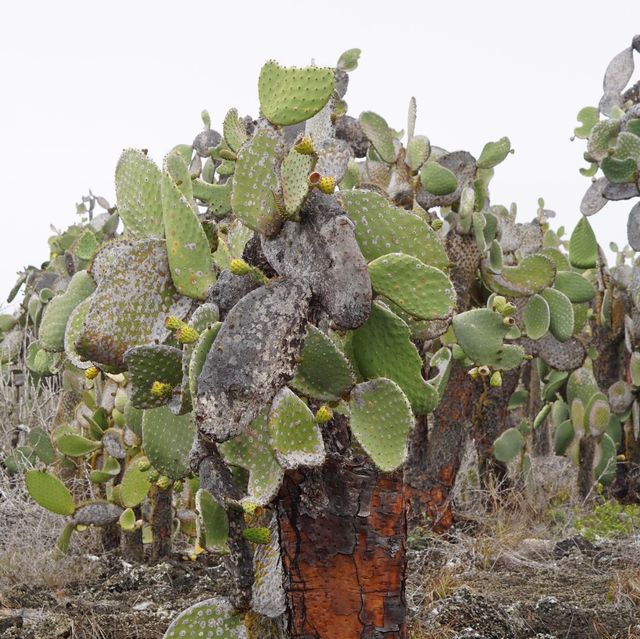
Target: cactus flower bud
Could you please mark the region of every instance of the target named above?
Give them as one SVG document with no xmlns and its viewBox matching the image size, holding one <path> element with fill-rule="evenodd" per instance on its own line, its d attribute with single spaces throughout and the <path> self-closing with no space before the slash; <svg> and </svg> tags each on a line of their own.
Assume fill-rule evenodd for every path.
<svg viewBox="0 0 640 639">
<path fill-rule="evenodd" d="M 512 326 L 516 324 L 516 319 L 512 316 L 507 316 L 503 318 L 503 324 L 506 326 Z"/>
<path fill-rule="evenodd" d="M 311 155 L 315 153 L 315 151 L 312 139 L 308 136 L 304 136 L 294 147 L 297 152 L 303 155 Z"/>
<path fill-rule="evenodd" d="M 333 193 L 335 189 L 336 185 L 336 181 L 334 177 L 330 176 L 324 176 L 319 180 L 318 184 L 318 188 L 322 193 L 329 194 Z"/>
<path fill-rule="evenodd" d="M 476 380 L 479 376 L 479 371 L 478 367 L 472 367 L 468 372 L 469 376 L 474 380 Z"/>
<path fill-rule="evenodd" d="M 490 370 L 488 366 L 484 365 L 478 368 L 478 371 L 479 375 L 484 377 L 489 376 L 490 372 Z"/>
<path fill-rule="evenodd" d="M 160 476 L 159 472 L 154 468 L 150 468 L 148 475 L 148 478 L 150 482 L 154 482 L 158 480 Z"/>
<path fill-rule="evenodd" d="M 245 514 L 249 515 L 253 515 L 258 507 L 258 505 L 254 502 L 247 500 L 246 500 L 242 502 L 242 507 Z"/>
<path fill-rule="evenodd" d="M 490 378 L 490 386 L 493 387 L 501 387 L 502 385 L 502 376 L 500 372 L 501 371 L 494 371 Z"/>
<path fill-rule="evenodd" d="M 85 378 L 88 380 L 92 380 L 96 378 L 99 374 L 100 373 L 100 369 L 95 366 L 91 366 L 85 370 Z"/>
<path fill-rule="evenodd" d="M 174 331 L 179 329 L 186 324 L 176 316 L 168 316 L 165 320 L 165 327 L 170 330 Z"/>
<path fill-rule="evenodd" d="M 153 382 L 151 389 L 151 395 L 158 398 L 167 398 L 171 396 L 173 389 L 170 383 L 162 382 L 157 380 Z"/>
<path fill-rule="evenodd" d="M 151 469 L 151 464 L 147 459 L 143 459 L 138 462 L 138 468 L 141 472 L 145 472 Z"/>
<path fill-rule="evenodd" d="M 443 221 L 440 219 L 436 218 L 431 222 L 431 226 L 434 231 L 439 231 L 443 226 Z"/>
<path fill-rule="evenodd" d="M 175 492 L 179 493 L 182 491 L 183 487 L 183 482 L 178 480 L 179 481 L 175 481 L 173 487 Z"/>
<path fill-rule="evenodd" d="M 167 476 L 160 476 L 156 482 L 156 484 L 160 489 L 164 490 L 168 489 L 171 484 L 171 479 Z"/>
<path fill-rule="evenodd" d="M 245 528 L 242 533 L 244 538 L 251 542 L 255 544 L 260 544 L 265 545 L 269 543 L 270 539 L 270 533 L 268 528 L 264 527 L 256 527 L 254 528 Z"/>
<path fill-rule="evenodd" d="M 230 270 L 232 274 L 239 276 L 243 276 L 251 273 L 252 269 L 248 263 L 242 259 L 238 258 L 231 259 Z"/>
<path fill-rule="evenodd" d="M 498 295 L 494 295 L 492 302 L 493 309 L 497 312 L 502 313 L 508 302 L 504 296 Z"/>
<path fill-rule="evenodd" d="M 185 325 L 178 329 L 175 334 L 177 341 L 182 344 L 188 344 L 196 342 L 199 336 L 199 332 L 193 328 L 187 325 Z"/>
<path fill-rule="evenodd" d="M 332 419 L 333 415 L 333 411 L 329 406 L 325 404 L 320 407 L 316 413 L 315 420 L 318 424 L 326 423 Z"/>
<path fill-rule="evenodd" d="M 617 461 L 621 461 L 622 462 L 626 461 L 626 456 L 623 454 L 621 454 L 616 457 Z"/>
</svg>

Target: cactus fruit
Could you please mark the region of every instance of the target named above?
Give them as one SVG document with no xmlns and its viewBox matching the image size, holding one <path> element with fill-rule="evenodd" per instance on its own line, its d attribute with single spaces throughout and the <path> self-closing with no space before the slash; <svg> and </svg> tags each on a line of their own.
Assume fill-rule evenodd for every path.
<svg viewBox="0 0 640 639">
<path fill-rule="evenodd" d="M 330 176 L 322 176 L 318 182 L 317 187 L 322 193 L 329 194 L 333 193 L 335 189 L 336 185 L 336 181 L 334 177 Z"/>
<path fill-rule="evenodd" d="M 183 376 L 182 365 L 182 351 L 174 347 L 163 345 L 150 345 L 146 346 L 137 346 L 126 351 L 124 359 L 127 366 L 131 381 L 130 399 L 135 408 L 154 408 L 167 403 L 173 395 L 173 391 L 182 381 Z"/>
<path fill-rule="evenodd" d="M 199 332 L 191 326 L 181 326 L 175 333 L 176 340 L 181 344 L 193 344 L 198 340 L 199 336 Z"/>
<path fill-rule="evenodd" d="M 308 156 L 315 154 L 315 150 L 312 138 L 309 136 L 303 136 L 294 146 L 294 148 L 297 153 Z"/>
<path fill-rule="evenodd" d="M 329 422 L 333 417 L 333 411 L 328 405 L 324 404 L 317 410 L 315 417 L 315 421 L 319 424 L 323 424 Z"/>
<path fill-rule="evenodd" d="M 269 528 L 263 527 L 253 527 L 251 528 L 245 528 L 242 533 L 243 537 L 252 543 L 258 545 L 268 545 L 270 542 L 270 532 Z"/>
<path fill-rule="evenodd" d="M 171 397 L 173 390 L 172 384 L 167 383 L 156 380 L 152 384 L 150 389 L 150 393 L 154 398 L 161 399 L 167 399 Z"/>
</svg>

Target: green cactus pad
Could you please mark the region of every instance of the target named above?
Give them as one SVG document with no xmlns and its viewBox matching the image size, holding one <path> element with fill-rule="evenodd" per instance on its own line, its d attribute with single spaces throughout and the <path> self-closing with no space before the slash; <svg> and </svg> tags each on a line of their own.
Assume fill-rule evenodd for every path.
<svg viewBox="0 0 640 639">
<path fill-rule="evenodd" d="M 423 187 L 426 191 L 436 196 L 441 196 L 450 194 L 456 191 L 458 187 L 458 183 L 456 175 L 451 171 L 434 160 L 428 162 L 422 166 L 420 173 L 420 180 Z"/>
<path fill-rule="evenodd" d="M 55 476 L 45 471 L 35 470 L 30 470 L 25 473 L 25 483 L 30 496 L 42 507 L 54 513 L 67 516 L 72 515 L 75 509 L 72 495 L 62 482 Z"/>
<path fill-rule="evenodd" d="M 493 445 L 493 453 L 495 458 L 500 462 L 507 463 L 516 458 L 520 453 L 525 445 L 525 440 L 520 431 L 516 428 L 509 428 L 502 433 L 495 441 Z"/>
<path fill-rule="evenodd" d="M 156 164 L 143 152 L 133 149 L 126 149 L 120 157 L 116 170 L 116 192 L 118 207 L 118 213 L 128 231 L 134 236 L 141 237 L 163 237 L 164 233 L 162 215 L 160 184 L 160 172 Z"/>
<path fill-rule="evenodd" d="M 600 392 L 593 395 L 586 406 L 585 413 L 585 429 L 594 436 L 598 436 L 606 431 L 609 425 L 611 412 L 607 396 Z"/>
<path fill-rule="evenodd" d="M 142 437 L 142 421 L 143 411 L 134 407 L 131 401 L 127 401 L 123 411 L 124 420 L 127 428 L 134 432 L 138 437 Z"/>
<path fill-rule="evenodd" d="M 105 526 L 117 522 L 123 512 L 123 508 L 116 504 L 101 500 L 95 500 L 83 504 L 77 507 L 73 515 L 73 522 L 76 525 L 91 526 Z"/>
<path fill-rule="evenodd" d="M 597 446 L 594 462 L 594 478 L 599 482 L 605 485 L 609 484 L 616 477 L 616 465 L 617 450 L 615 442 L 609 435 L 605 433 Z"/>
<path fill-rule="evenodd" d="M 89 297 L 76 306 L 72 312 L 67 322 L 64 337 L 64 347 L 65 355 L 76 368 L 82 369 L 86 369 L 91 367 L 93 363 L 82 360 L 77 352 L 75 344 L 82 332 L 92 301 Z"/>
<path fill-rule="evenodd" d="M 430 143 L 427 137 L 420 135 L 411 138 L 407 144 L 406 151 L 406 157 L 405 161 L 412 171 L 417 172 L 429 158 L 431 151 Z"/>
<path fill-rule="evenodd" d="M 79 271 L 72 278 L 65 292 L 61 295 L 54 297 L 46 306 L 39 329 L 38 336 L 41 347 L 48 351 L 59 352 L 64 350 L 64 341 L 66 325 L 73 310 L 95 290 L 95 284 L 91 276 L 85 271 Z"/>
<path fill-rule="evenodd" d="M 183 195 L 167 173 L 163 173 L 161 181 L 162 202 L 168 259 L 173 283 L 178 292 L 189 297 L 202 300 L 215 281 L 215 277 L 212 267 L 212 259 L 209 241 L 189 200 Z"/>
<path fill-rule="evenodd" d="M 634 351 L 631 355 L 629 363 L 629 371 L 632 384 L 637 387 L 640 387 L 640 352 Z"/>
<path fill-rule="evenodd" d="M 13 315 L 7 314 L 0 314 L 0 332 L 8 332 L 17 324 L 17 319 Z"/>
<path fill-rule="evenodd" d="M 414 419 L 408 399 L 397 384 L 389 379 L 379 378 L 357 385 L 351 395 L 350 408 L 351 414 L 350 427 L 352 432 L 365 451 L 379 468 L 386 472 L 391 472 L 403 464 L 406 457 L 408 436 L 414 424 Z"/>
<path fill-rule="evenodd" d="M 229 464 L 239 466 L 249 471 L 248 495 L 247 500 L 261 506 L 265 505 L 276 495 L 282 481 L 284 474 L 269 444 L 269 435 L 267 421 L 267 410 L 263 410 L 251 423 L 246 432 L 218 446 L 221 453 Z"/>
<path fill-rule="evenodd" d="M 558 341 L 563 342 L 568 340 L 573 335 L 574 319 L 574 314 L 573 307 L 568 297 L 560 291 L 555 289 L 547 288 L 540 294 L 548 304 L 550 312 L 550 324 L 549 329 L 551 333 Z"/>
<path fill-rule="evenodd" d="M 584 277 L 578 273 L 571 271 L 559 271 L 553 287 L 565 294 L 572 303 L 582 303 L 591 301 L 595 296 L 596 292 L 594 286 Z"/>
<path fill-rule="evenodd" d="M 244 614 L 235 612 L 230 603 L 225 599 L 217 597 L 196 604 L 185 610 L 172 622 L 162 639 L 248 639 L 244 621 Z"/>
<path fill-rule="evenodd" d="M 198 378 L 203 369 L 206 358 L 217 335 L 222 325 L 220 322 L 216 322 L 209 328 L 202 331 L 196 343 L 193 348 L 191 356 L 189 360 L 188 374 L 189 384 L 189 390 L 192 397 L 195 397 L 197 392 L 197 384 Z"/>
<path fill-rule="evenodd" d="M 599 111 L 597 107 L 584 107 L 578 112 L 577 119 L 581 124 L 581 126 L 574 129 L 574 135 L 581 139 L 587 139 L 596 123 L 599 121 Z"/>
<path fill-rule="evenodd" d="M 520 346 L 503 345 L 503 341 L 510 327 L 505 326 L 502 315 L 488 309 L 474 309 L 454 316 L 452 324 L 455 336 L 465 355 L 478 365 L 485 365 L 507 370 L 516 366 L 521 362 L 524 356 L 524 352 Z"/>
<path fill-rule="evenodd" d="M 575 436 L 575 431 L 571 420 L 568 419 L 557 425 L 554 436 L 554 450 L 556 455 L 564 455 Z"/>
<path fill-rule="evenodd" d="M 118 520 L 118 523 L 121 529 L 126 532 L 134 532 L 136 528 L 136 519 L 135 514 L 131 507 L 123 510 Z"/>
<path fill-rule="evenodd" d="M 124 359 L 129 372 L 131 384 L 130 398 L 133 406 L 139 409 L 149 409 L 161 406 L 169 402 L 170 397 L 155 396 L 152 392 L 153 385 L 156 381 L 167 383 L 173 388 L 177 387 L 183 380 L 182 355 L 182 350 L 166 345 L 155 344 L 151 345 L 134 347 L 126 351 Z"/>
<path fill-rule="evenodd" d="M 599 122 L 594 125 L 592 129 L 588 140 L 587 149 L 589 154 L 594 160 L 599 161 L 607 156 L 610 148 L 614 146 L 618 134 L 620 130 L 620 121 L 612 119 L 607 119 Z"/>
<path fill-rule="evenodd" d="M 264 65 L 261 70 L 258 83 L 260 105 L 262 113 L 271 123 L 284 126 L 296 124 L 308 119 L 320 111 L 328 101 L 334 90 L 335 78 L 333 69 L 316 67 L 297 68 L 293 67 L 286 68 L 271 60 Z"/>
<path fill-rule="evenodd" d="M 131 461 L 127 468 L 120 485 L 120 500 L 123 506 L 129 508 L 135 507 L 142 503 L 146 497 L 151 487 L 151 481 L 149 477 L 149 469 L 142 471 L 139 466 L 140 462 L 144 462 L 148 459 L 142 456 L 138 456 Z"/>
<path fill-rule="evenodd" d="M 232 181 L 228 180 L 223 184 L 210 184 L 198 178 L 192 181 L 193 197 L 208 205 L 209 209 L 216 218 L 225 217 L 231 210 L 231 203 Z"/>
<path fill-rule="evenodd" d="M 220 550 L 225 548 L 229 533 L 229 523 L 227 514 L 225 510 L 214 498 L 211 493 L 204 489 L 199 489 L 196 494 L 196 508 L 202 520 L 204 527 L 204 546 L 209 550 Z"/>
<path fill-rule="evenodd" d="M 48 434 L 41 427 L 36 427 L 31 430 L 28 437 L 29 443 L 40 461 L 47 465 L 53 464 L 57 456 Z"/>
<path fill-rule="evenodd" d="M 189 462 L 189 455 L 195 436 L 196 429 L 193 414 L 175 415 L 165 406 L 144 411 L 142 424 L 143 428 L 143 446 L 149 460 L 154 468 L 163 475 L 175 480 L 181 479 L 190 473 Z"/>
<path fill-rule="evenodd" d="M 304 402 L 285 386 L 274 398 L 268 418 L 268 427 L 270 438 L 270 442 L 279 463 L 285 469 L 294 469 L 300 466 L 319 466 L 324 462 L 325 452 L 323 439 L 313 414 Z"/>
<path fill-rule="evenodd" d="M 349 72 L 354 70 L 357 68 L 360 55 L 361 55 L 361 50 L 358 48 L 352 48 L 342 53 L 337 63 L 337 68 L 341 70 Z"/>
<path fill-rule="evenodd" d="M 640 137 L 637 135 L 629 131 L 624 131 L 619 134 L 613 156 L 614 158 L 623 159 L 631 158 L 635 161 L 637 165 L 640 165 Z"/>
<path fill-rule="evenodd" d="M 312 169 L 314 162 L 313 156 L 301 154 L 292 147 L 283 162 L 281 169 L 282 189 L 285 209 L 288 216 L 292 217 L 296 215 L 299 211 L 309 190 L 308 176 Z"/>
<path fill-rule="evenodd" d="M 64 361 L 64 354 L 60 353 L 47 351 L 41 348 L 38 340 L 30 343 L 27 349 L 26 364 L 28 369 L 36 375 L 47 376 L 59 371 Z"/>
<path fill-rule="evenodd" d="M 637 181 L 638 171 L 637 161 L 633 158 L 621 159 L 607 156 L 601 162 L 600 167 L 606 178 L 613 184 L 623 184 L 634 183 Z"/>
<path fill-rule="evenodd" d="M 243 143 L 247 140 L 246 128 L 244 122 L 238 115 L 237 109 L 231 108 L 227 113 L 223 122 L 223 133 L 225 141 L 231 150 L 235 152 L 238 152 Z"/>
<path fill-rule="evenodd" d="M 373 303 L 368 321 L 361 327 L 351 334 L 351 346 L 355 363 L 361 375 L 367 380 L 381 377 L 390 379 L 399 385 L 409 400 L 415 414 L 425 414 L 432 411 L 437 404 L 438 396 L 436 389 L 422 378 L 422 361 L 418 352 L 411 340 L 410 331 L 405 322 L 387 308 L 378 302 Z"/>
<path fill-rule="evenodd" d="M 375 113 L 370 111 L 365 111 L 359 117 L 359 122 L 362 129 L 366 136 L 381 159 L 388 164 L 392 164 L 395 162 L 397 155 L 392 132 L 385 119 Z"/>
<path fill-rule="evenodd" d="M 394 206 L 384 197 L 374 191 L 356 190 L 340 194 L 347 214 L 355 226 L 356 239 L 365 259 L 370 261 L 387 254 L 399 252 L 415 257 L 427 265 L 432 266 L 446 272 L 450 263 L 443 244 L 433 229 L 420 217 L 399 207 Z"/>
<path fill-rule="evenodd" d="M 140 240 L 120 248 L 120 252 L 112 265 L 108 276 L 98 282 L 98 287 L 91 298 L 92 302 L 81 335 L 75 343 L 79 355 L 100 365 L 111 366 L 115 372 L 121 372 L 126 368 L 123 357 L 128 348 L 144 344 L 162 343 L 170 334 L 164 323 L 166 317 L 172 315 L 183 318 L 191 307 L 191 300 L 178 294 L 173 285 L 171 279 L 164 240 Z"/>
<path fill-rule="evenodd" d="M 279 174 L 280 157 L 282 153 L 282 140 L 280 134 L 274 130 L 264 126 L 256 131 L 253 136 L 242 148 L 238 155 L 237 165 L 233 178 L 233 187 L 231 199 L 234 214 L 249 228 L 263 232 L 277 225 L 280 216 L 275 196 L 280 192 Z"/>
<path fill-rule="evenodd" d="M 444 319 L 451 316 L 456 302 L 456 293 L 453 285 L 447 276 L 437 268 L 426 265 L 416 258 L 402 253 L 390 253 L 370 262 L 368 268 L 372 286 L 375 292 L 388 298 L 412 315 L 421 319 Z"/>
<path fill-rule="evenodd" d="M 338 401 L 355 383 L 353 372 L 349 363 L 330 338 L 313 325 L 309 325 L 302 355 L 302 360 L 298 365 L 290 386 L 304 395 L 316 399 L 327 401 Z"/>
<path fill-rule="evenodd" d="M 539 292 L 553 283 L 556 275 L 556 269 L 552 260 L 540 254 L 526 256 L 517 266 L 504 266 L 499 274 L 492 273 L 483 266 L 483 281 L 491 290 L 499 294 L 514 297 L 528 296 Z"/>
<path fill-rule="evenodd" d="M 111 480 L 119 474 L 121 469 L 121 465 L 115 457 L 108 456 L 100 469 L 91 471 L 90 476 L 90 480 L 94 483 L 104 483 Z"/>
<path fill-rule="evenodd" d="M 56 446 L 62 454 L 72 457 L 80 457 L 88 455 L 96 451 L 102 446 L 101 442 L 89 439 L 77 434 L 68 433 L 62 435 L 56 439 Z"/>
<path fill-rule="evenodd" d="M 504 160 L 511 150 L 511 145 L 508 137 L 503 137 L 495 142 L 488 142 L 484 147 L 477 161 L 477 165 L 479 169 L 492 169 Z"/>
<path fill-rule="evenodd" d="M 530 339 L 537 340 L 543 337 L 548 332 L 550 324 L 550 311 L 549 306 L 546 301 L 542 296 L 536 294 L 530 298 L 523 312 L 523 320 L 526 333 Z"/>
<path fill-rule="evenodd" d="M 567 382 L 567 401 L 570 403 L 577 398 L 581 400 L 585 405 L 589 402 L 593 394 L 599 392 L 598 386 L 592 371 L 584 367 L 577 369 L 571 373 Z"/>
<path fill-rule="evenodd" d="M 587 218 L 583 217 L 579 221 L 571 235 L 569 247 L 569 257 L 572 266 L 582 269 L 588 269 L 596 266 L 598 255 L 598 247 L 594 232 Z"/>
</svg>

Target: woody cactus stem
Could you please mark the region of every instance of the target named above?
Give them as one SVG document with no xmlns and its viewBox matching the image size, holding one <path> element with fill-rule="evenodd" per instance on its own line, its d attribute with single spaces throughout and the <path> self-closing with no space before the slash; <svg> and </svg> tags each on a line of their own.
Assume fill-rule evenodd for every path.
<svg viewBox="0 0 640 639">
<path fill-rule="evenodd" d="M 341 460 L 333 454 L 322 468 L 291 471 L 285 478 L 278 503 L 281 549 L 285 579 L 289 636 L 293 639 L 323 639 L 331 637 L 348 637 L 354 639 L 403 639 L 407 637 L 404 575 L 406 563 L 406 520 L 402 473 L 382 474 L 369 462 L 362 459 Z"/>
<path fill-rule="evenodd" d="M 153 564 L 171 555 L 172 547 L 172 521 L 173 517 L 172 502 L 173 491 L 171 487 L 164 489 L 154 484 L 152 487 L 149 495 L 152 503 L 151 528 L 152 528 L 152 540 L 150 556 L 150 560 Z"/>
<path fill-rule="evenodd" d="M 411 436 L 408 461 L 405 467 L 404 487 L 408 511 L 409 526 L 428 523 L 435 532 L 447 531 L 454 524 L 454 519 L 450 497 L 461 462 L 476 389 L 475 383 L 459 363 L 454 362 L 449 381 L 442 400 L 435 412 L 430 437 L 427 441 L 427 417 L 419 419 Z"/>
<path fill-rule="evenodd" d="M 141 562 L 144 558 L 144 550 L 142 534 L 142 529 L 141 527 L 131 531 L 122 531 L 121 542 L 121 551 L 124 559 L 131 562 Z M 140 507 L 138 506 L 133 509 L 136 519 L 137 520 L 141 519 L 142 515 Z"/>
</svg>

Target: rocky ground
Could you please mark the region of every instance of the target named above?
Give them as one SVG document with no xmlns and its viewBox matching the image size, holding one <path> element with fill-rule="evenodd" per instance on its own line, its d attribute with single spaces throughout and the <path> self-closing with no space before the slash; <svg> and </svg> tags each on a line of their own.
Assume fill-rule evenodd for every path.
<svg viewBox="0 0 640 639">
<path fill-rule="evenodd" d="M 457 532 L 449 537 L 412 535 L 408 589 L 413 639 L 587 639 L 640 638 L 640 538 L 626 538 L 592 545 L 580 536 L 558 541 L 531 538 L 520 540 L 516 548 L 505 550 L 500 542 L 472 533 Z M 87 555 L 74 558 L 84 579 L 60 587 L 16 585 L 4 588 L 0 596 L 0 638 L 14 639 L 160 639 L 173 616 L 196 601 L 226 590 L 226 573 L 218 561 L 201 557 L 196 561 L 178 558 L 153 566 L 134 566 L 112 556 L 106 561 Z"/>
</svg>

